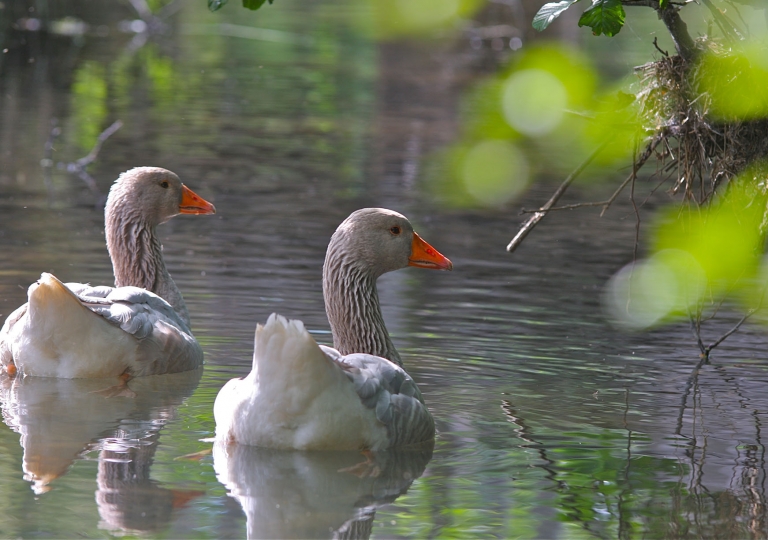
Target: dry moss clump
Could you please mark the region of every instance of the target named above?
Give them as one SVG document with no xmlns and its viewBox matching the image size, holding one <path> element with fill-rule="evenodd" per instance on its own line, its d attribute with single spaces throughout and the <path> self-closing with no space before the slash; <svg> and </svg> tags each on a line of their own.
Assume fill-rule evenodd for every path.
<svg viewBox="0 0 768 540">
<path fill-rule="evenodd" d="M 768 158 L 768 118 L 745 120 L 717 112 L 717 97 L 727 95 L 740 100 L 739 92 L 751 87 L 754 92 L 768 93 L 768 89 L 759 84 L 752 85 L 753 72 L 744 57 L 727 50 L 714 41 L 701 39 L 696 46 L 702 53 L 697 60 L 690 62 L 679 56 L 663 56 L 660 60 L 637 67 L 641 88 L 637 95 L 639 101 L 641 118 L 658 161 L 659 174 L 673 182 L 672 191 L 700 204 L 708 200 L 720 186 L 750 166 Z M 706 53 L 708 61 L 701 60 Z"/>
</svg>

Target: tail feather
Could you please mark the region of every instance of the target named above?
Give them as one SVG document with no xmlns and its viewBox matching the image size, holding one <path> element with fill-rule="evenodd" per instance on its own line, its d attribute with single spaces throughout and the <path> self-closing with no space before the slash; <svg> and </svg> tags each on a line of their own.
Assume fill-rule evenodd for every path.
<svg viewBox="0 0 768 540">
<path fill-rule="evenodd" d="M 264 325 L 257 325 L 254 343 L 253 367 L 258 370 L 259 376 L 269 379 L 280 377 L 293 380 L 293 384 L 300 384 L 299 379 L 315 380 L 309 387 L 320 388 L 329 377 L 338 377 L 336 366 L 326 355 L 307 331 L 300 320 L 289 320 L 280 315 L 272 313 Z"/>
<path fill-rule="evenodd" d="M 34 284 L 30 286 L 28 293 L 28 298 L 31 306 L 33 307 L 42 303 L 63 304 L 71 303 L 78 306 L 84 310 L 89 311 L 80 301 L 78 297 L 57 278 L 53 275 L 49 273 L 42 273 L 40 279 Z"/>
</svg>

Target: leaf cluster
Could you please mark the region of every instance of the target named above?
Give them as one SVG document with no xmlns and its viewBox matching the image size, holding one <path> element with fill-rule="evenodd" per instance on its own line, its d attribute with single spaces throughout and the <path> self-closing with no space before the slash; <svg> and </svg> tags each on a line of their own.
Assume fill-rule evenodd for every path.
<svg viewBox="0 0 768 540">
<path fill-rule="evenodd" d="M 625 22 L 625 12 L 621 0 L 592 0 L 592 5 L 584 11 L 578 22 L 579 27 L 587 26 L 592 29 L 594 35 L 605 35 L 611 37 L 619 33 Z M 582 0 L 563 0 L 556 2 L 550 2 L 542 6 L 533 19 L 533 27 L 540 32 L 546 29 L 552 22 L 569 8 Z M 661 0 L 659 4 L 669 0 Z"/>
<path fill-rule="evenodd" d="M 243 7 L 254 11 L 259 9 L 262 5 L 268 1 L 271 5 L 275 0 L 242 0 Z M 222 8 L 226 3 L 227 5 L 228 0 L 208 0 L 208 7 L 210 11 L 214 12 Z"/>
</svg>

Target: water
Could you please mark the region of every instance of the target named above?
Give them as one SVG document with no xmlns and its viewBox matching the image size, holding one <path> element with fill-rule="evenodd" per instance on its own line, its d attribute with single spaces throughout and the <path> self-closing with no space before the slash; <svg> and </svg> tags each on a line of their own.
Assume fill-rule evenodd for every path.
<svg viewBox="0 0 768 540">
<path fill-rule="evenodd" d="M 207 360 L 203 371 L 133 381 L 136 398 L 103 398 L 93 381 L 4 380 L 0 438 L 0 535 L 7 537 L 105 537 L 132 534 L 153 537 L 367 537 L 761 537 L 766 535 L 765 449 L 761 436 L 767 413 L 764 329 L 750 326 L 729 338 L 697 372 L 698 349 L 685 323 L 640 334 L 625 334 L 606 323 L 600 302 L 603 284 L 632 257 L 634 218 L 630 205 L 620 202 L 602 219 L 592 209 L 550 215 L 512 256 L 503 250 L 519 224 L 518 206 L 533 207 L 548 197 L 553 186 L 537 186 L 521 201 L 501 209 L 450 209 L 423 182 L 430 154 L 455 137 L 460 90 L 476 77 L 465 49 L 408 43 L 375 44 L 365 26 L 371 15 L 363 3 L 284 1 L 252 15 L 233 4 L 216 16 L 189 2 L 173 17 L 168 33 L 143 43 L 115 30 L 123 19 L 134 18 L 126 3 L 105 11 L 71 2 L 94 32 L 78 39 L 8 31 L 4 35 L 9 52 L 0 57 L 0 308 L 3 318 L 26 299 L 26 287 L 46 270 L 66 281 L 112 282 L 97 197 L 77 177 L 55 167 L 47 186 L 40 165 L 53 117 L 61 129 L 52 160 L 66 163 L 86 155 L 100 131 L 118 118 L 126 124 L 107 141 L 90 171 L 103 193 L 120 172 L 135 165 L 164 165 L 218 208 L 216 216 L 178 217 L 160 228 L 168 266 L 184 295 Z M 408 214 L 420 234 L 455 263 L 451 274 L 409 269 L 385 276 L 379 283 L 387 324 L 409 372 L 418 382 L 440 430 L 433 451 L 381 454 L 373 463 L 356 453 L 309 454 L 252 449 L 212 450 L 212 404 L 221 385 L 250 369 L 254 327 L 273 311 L 302 320 L 321 343 L 330 339 L 319 283 L 325 246 L 336 225 L 356 207 L 386 206 Z M 612 186 L 573 188 L 569 201 L 604 198 Z M 709 340 L 723 334 L 736 319 L 728 313 L 704 327 Z M 243 36 L 241 25 L 280 31 Z"/>
</svg>

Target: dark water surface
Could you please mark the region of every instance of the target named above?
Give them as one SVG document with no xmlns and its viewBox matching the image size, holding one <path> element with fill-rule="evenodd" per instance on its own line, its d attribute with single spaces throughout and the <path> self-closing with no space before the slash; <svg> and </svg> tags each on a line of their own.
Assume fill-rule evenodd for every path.
<svg viewBox="0 0 768 540">
<path fill-rule="evenodd" d="M 685 324 L 631 336 L 608 325 L 599 301 L 605 281 L 631 259 L 635 225 L 631 207 L 621 202 L 602 219 L 590 210 L 552 215 L 513 256 L 503 250 L 519 224 L 519 202 L 499 210 L 446 209 L 422 181 L 428 155 L 456 136 L 459 92 L 473 77 L 464 49 L 402 43 L 376 44 L 367 28 L 371 14 L 365 3 L 286 0 L 252 15 L 234 3 L 217 16 L 209 15 L 203 1 L 187 3 L 168 20 L 168 33 L 147 40 L 117 31 L 121 20 L 136 18 L 126 4 L 81 2 L 91 33 L 76 38 L 7 30 L 0 65 L 0 312 L 3 318 L 26 299 L 26 287 L 47 270 L 66 281 L 113 282 L 96 197 L 77 177 L 55 167 L 47 186 L 41 164 L 53 117 L 61 128 L 52 161 L 70 162 L 87 154 L 99 133 L 116 119 L 124 122 L 89 169 L 103 193 L 122 170 L 139 165 L 165 166 L 218 208 L 216 216 L 178 217 L 160 228 L 168 265 L 186 299 L 207 362 L 203 371 L 133 381 L 136 398 L 104 398 L 93 381 L 4 380 L 0 444 L 0 537 L 103 537 L 131 534 L 153 537 L 438 537 L 603 538 L 626 537 L 766 537 L 766 468 L 762 426 L 768 419 L 766 334 L 751 327 L 731 337 L 697 373 L 698 350 Z M 274 311 L 303 321 L 321 343 L 330 341 L 320 282 L 325 246 L 336 225 L 355 208 L 386 206 L 409 215 L 419 233 L 455 263 L 452 274 L 410 269 L 382 277 L 380 291 L 390 332 L 437 421 L 439 434 L 433 451 L 382 454 L 372 466 L 356 453 L 307 454 L 243 448 L 211 452 L 213 400 L 223 383 L 250 370 L 253 330 Z M 522 203 L 530 208 L 546 198 L 552 186 L 536 187 Z M 714 338 L 733 323 L 727 317 L 706 327 Z M 573 198 L 602 199 L 601 188 L 582 188 Z"/>
</svg>

